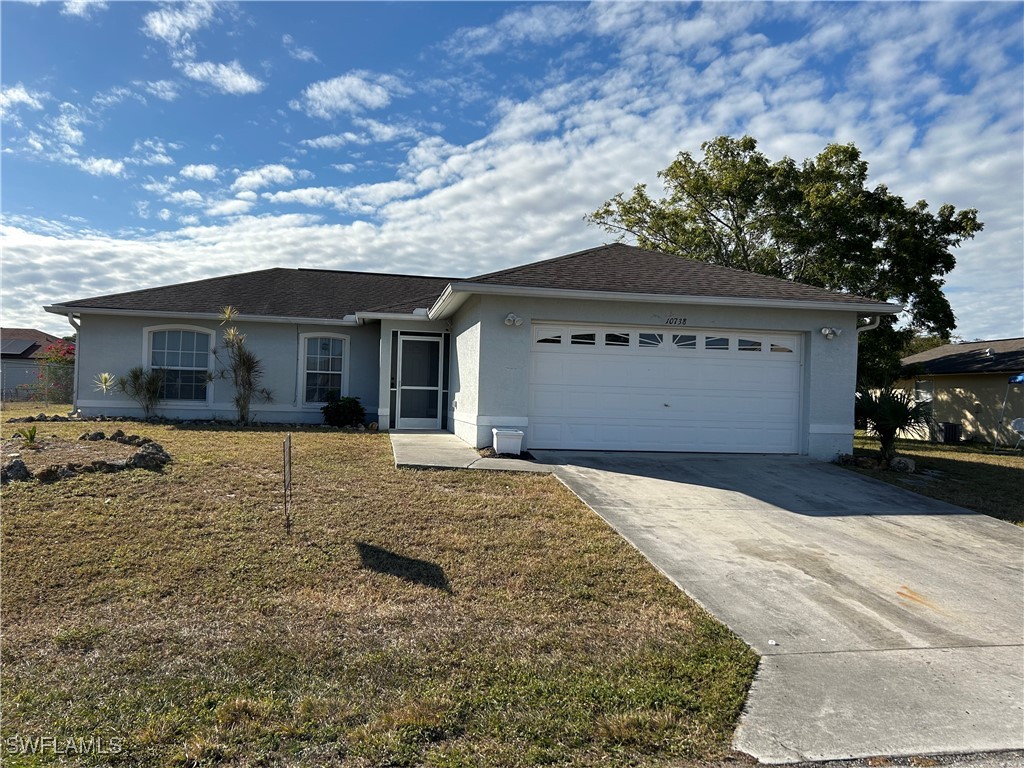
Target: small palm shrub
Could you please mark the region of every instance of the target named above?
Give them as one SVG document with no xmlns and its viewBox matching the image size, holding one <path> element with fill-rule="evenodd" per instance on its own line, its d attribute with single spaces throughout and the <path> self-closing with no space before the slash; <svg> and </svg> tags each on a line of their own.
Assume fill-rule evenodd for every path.
<svg viewBox="0 0 1024 768">
<path fill-rule="evenodd" d="M 23 427 L 16 430 L 15 435 L 22 438 L 24 446 L 29 448 L 33 448 L 37 447 L 37 426 L 32 426 L 30 427 Z"/>
<path fill-rule="evenodd" d="M 880 443 L 881 463 L 887 467 L 895 456 L 895 442 L 899 433 L 914 427 L 927 425 L 931 420 L 931 404 L 926 402 L 915 402 L 912 395 L 906 391 L 887 387 L 877 392 L 862 390 L 857 393 L 857 413 L 866 420 L 869 433 L 878 437 Z"/>
</svg>

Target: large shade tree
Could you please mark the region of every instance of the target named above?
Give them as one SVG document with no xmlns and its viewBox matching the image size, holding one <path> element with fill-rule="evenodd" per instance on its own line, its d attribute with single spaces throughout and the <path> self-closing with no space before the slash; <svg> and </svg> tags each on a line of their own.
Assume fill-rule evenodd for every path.
<svg viewBox="0 0 1024 768">
<path fill-rule="evenodd" d="M 952 249 L 983 229 L 975 208 L 958 211 L 948 203 L 932 213 L 924 199 L 910 205 L 883 185 L 868 188 L 868 164 L 854 144 L 831 144 L 815 157 L 798 163 L 787 157 L 773 163 L 757 149 L 756 139 L 721 136 L 702 145 L 703 158 L 682 151 L 660 174 L 666 193 L 660 200 L 651 197 L 644 183 L 615 196 L 585 218 L 624 239 L 633 237 L 639 246 L 712 263 L 906 305 L 905 322 L 898 326 L 892 317 L 883 318 L 881 328 L 862 337 L 858 375 L 863 385 L 883 385 L 896 376 L 902 351 L 916 335 L 924 333 L 946 338 L 955 327 L 955 316 L 942 288 L 945 276 L 956 266 Z"/>
</svg>

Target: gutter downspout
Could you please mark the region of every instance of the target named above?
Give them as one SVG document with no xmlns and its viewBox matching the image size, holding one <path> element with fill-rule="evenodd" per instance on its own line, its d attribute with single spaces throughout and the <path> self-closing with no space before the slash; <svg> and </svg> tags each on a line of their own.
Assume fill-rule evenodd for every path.
<svg viewBox="0 0 1024 768">
<path fill-rule="evenodd" d="M 79 355 L 81 343 L 81 328 L 79 323 L 75 319 L 73 313 L 68 312 L 67 318 L 71 326 L 75 329 L 76 335 L 75 350 L 74 371 L 72 401 L 72 414 L 78 411 L 77 405 L 79 385 Z"/>
<path fill-rule="evenodd" d="M 868 323 L 862 326 L 858 326 L 856 329 L 858 336 L 862 333 L 878 328 L 881 321 L 881 316 L 879 315 L 868 317 Z"/>
</svg>

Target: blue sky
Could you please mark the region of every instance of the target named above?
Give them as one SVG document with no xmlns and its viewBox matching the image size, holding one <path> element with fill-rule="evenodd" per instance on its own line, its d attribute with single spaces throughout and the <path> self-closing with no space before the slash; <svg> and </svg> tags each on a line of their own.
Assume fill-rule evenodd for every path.
<svg viewBox="0 0 1024 768">
<path fill-rule="evenodd" d="M 946 283 L 962 335 L 970 339 L 1024 336 L 1024 5 L 1017 3 L 714 3 L 259 3 L 7 2 L 0 3 L 2 143 L 2 324 L 68 333 L 67 322 L 40 309 L 46 303 L 275 266 L 299 266 L 466 276 L 606 243 L 612 236 L 582 220 L 606 199 L 643 181 L 658 189 L 656 174 L 681 150 L 697 153 L 702 142 L 718 135 L 754 135 L 769 158 L 813 156 L 832 141 L 857 143 L 871 167 L 871 179 L 914 201 L 978 208 L 986 229 L 957 252 L 958 265 Z"/>
</svg>

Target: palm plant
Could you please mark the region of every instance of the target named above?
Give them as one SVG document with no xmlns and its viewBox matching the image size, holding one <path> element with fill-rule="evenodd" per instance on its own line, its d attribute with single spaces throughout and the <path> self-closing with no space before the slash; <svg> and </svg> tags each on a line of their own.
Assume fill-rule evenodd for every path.
<svg viewBox="0 0 1024 768">
<path fill-rule="evenodd" d="M 890 386 L 877 391 L 862 390 L 857 393 L 857 409 L 859 414 L 867 420 L 868 432 L 878 437 L 880 444 L 881 463 L 887 467 L 895 456 L 895 442 L 899 433 L 914 427 L 926 425 L 931 421 L 931 404 L 927 402 L 915 402 L 911 394 L 904 390 L 894 389 Z"/>
</svg>

